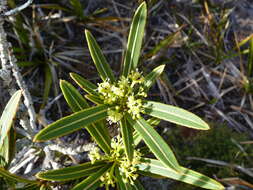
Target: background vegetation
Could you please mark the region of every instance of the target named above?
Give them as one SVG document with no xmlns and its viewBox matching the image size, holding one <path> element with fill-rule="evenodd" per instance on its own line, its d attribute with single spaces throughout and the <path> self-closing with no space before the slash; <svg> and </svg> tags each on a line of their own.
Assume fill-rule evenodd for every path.
<svg viewBox="0 0 253 190">
<path fill-rule="evenodd" d="M 184 166 L 203 173 L 220 181 L 228 187 L 240 189 L 253 189 L 253 125 L 252 121 L 253 111 L 252 87 L 253 57 L 253 2 L 249 0 L 234 1 L 204 0 L 148 0 L 148 18 L 140 66 L 145 74 L 157 66 L 162 64 L 166 65 L 164 73 L 156 82 L 149 95 L 150 99 L 157 100 L 184 108 L 200 116 L 211 125 L 212 129 L 207 132 L 199 132 L 188 129 L 177 129 L 171 124 L 161 122 L 158 130 L 173 148 L 180 162 Z M 40 128 L 62 117 L 71 113 L 59 89 L 59 79 L 70 81 L 69 72 L 75 72 L 95 83 L 99 82 L 97 71 L 93 65 L 87 46 L 83 29 L 89 29 L 96 38 L 114 71 L 117 76 L 121 68 L 123 50 L 126 44 L 130 21 L 134 11 L 141 1 L 133 0 L 47 0 L 43 1 L 37 0 L 28 8 L 17 14 L 6 19 L 5 28 L 8 33 L 8 39 L 12 44 L 19 68 L 31 94 L 33 99 Z M 73 149 L 87 145 L 91 140 L 85 129 L 61 138 L 63 145 L 73 144 Z M 162 180 L 154 181 L 144 178 L 147 189 L 194 189 L 194 187 L 176 182 L 170 182 Z M 59 167 L 68 165 L 73 162 L 80 163 L 88 158 L 85 149 L 71 156 L 67 156 L 55 150 L 56 163 Z M 33 170 L 27 171 L 28 162 L 14 172 L 21 175 L 32 176 L 43 160 L 37 159 L 34 163 Z M 17 156 L 28 144 L 20 134 L 17 138 Z M 2 111 L 9 97 L 3 92 L 0 97 L 0 110 Z M 13 8 L 26 1 L 8 0 L 8 5 Z"/>
</svg>

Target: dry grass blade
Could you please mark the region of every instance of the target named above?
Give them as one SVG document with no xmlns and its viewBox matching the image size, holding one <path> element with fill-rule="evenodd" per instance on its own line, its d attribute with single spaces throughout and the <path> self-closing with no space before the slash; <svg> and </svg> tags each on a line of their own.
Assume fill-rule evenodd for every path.
<svg viewBox="0 0 253 190">
<path fill-rule="evenodd" d="M 211 164 L 219 166 L 223 166 L 232 168 L 237 170 L 251 177 L 253 177 L 253 173 L 249 168 L 245 168 L 239 165 L 233 164 L 228 163 L 223 161 L 217 160 L 208 159 L 193 157 L 187 157 L 187 159 L 192 160 L 196 160 L 205 162 Z"/>
<path fill-rule="evenodd" d="M 221 181 L 227 184 L 232 185 L 240 185 L 251 188 L 252 190 L 253 188 L 253 184 L 250 183 L 244 180 L 237 177 L 233 177 L 235 178 L 225 178 L 221 179 Z"/>
</svg>

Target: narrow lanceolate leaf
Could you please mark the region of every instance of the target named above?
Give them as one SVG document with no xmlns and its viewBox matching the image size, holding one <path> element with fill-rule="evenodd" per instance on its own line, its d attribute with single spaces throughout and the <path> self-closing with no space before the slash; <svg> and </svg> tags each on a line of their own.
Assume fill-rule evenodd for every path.
<svg viewBox="0 0 253 190">
<path fill-rule="evenodd" d="M 161 41 L 153 48 L 147 53 L 144 56 L 145 59 L 147 59 L 155 55 L 157 55 L 158 52 L 163 49 L 166 48 L 174 43 L 178 37 L 182 28 L 184 27 L 182 26 L 178 29 L 179 30 L 175 32 L 171 34 L 170 34 Z"/>
<path fill-rule="evenodd" d="M 98 105 L 99 104 L 103 104 L 104 103 L 103 100 L 102 100 L 97 96 L 87 94 L 86 96 L 85 94 L 85 98 Z"/>
<path fill-rule="evenodd" d="M 107 165 L 98 170 L 97 172 L 91 175 L 80 183 L 75 186 L 75 187 L 71 189 L 74 190 L 89 190 L 99 181 L 101 176 L 104 175 L 105 172 L 110 169 L 111 165 L 112 164 L 107 164 Z"/>
<path fill-rule="evenodd" d="M 141 141 L 142 140 L 142 136 L 136 131 L 134 131 L 133 136 L 133 140 L 135 148 L 137 145 L 138 147 L 138 145 Z"/>
<path fill-rule="evenodd" d="M 248 62 L 248 77 L 252 77 L 253 69 L 253 37 L 252 37 L 249 44 L 250 45 L 249 49 Z"/>
<path fill-rule="evenodd" d="M 145 77 L 145 81 L 144 86 L 145 86 L 145 90 L 148 91 L 149 89 L 153 84 L 157 78 L 158 77 L 160 76 L 163 71 L 165 67 L 165 65 L 162 65 L 157 67 L 152 71 Z"/>
<path fill-rule="evenodd" d="M 21 90 L 19 90 L 13 94 L 11 98 L 8 102 L 4 110 L 0 119 L 0 148 L 2 145 L 4 140 L 8 134 L 8 133 L 10 130 L 18 108 L 20 100 L 22 93 L 21 95 Z"/>
<path fill-rule="evenodd" d="M 88 103 L 86 101 L 78 91 L 69 83 L 65 81 L 61 81 L 60 84 L 63 94 L 68 104 L 72 110 L 73 112 L 77 112 L 87 108 L 89 107 Z M 110 147 L 110 138 L 109 133 L 105 126 L 105 125 L 102 124 L 98 122 L 97 123 L 93 123 L 93 124 L 86 127 L 86 128 L 90 134 L 94 139 L 98 145 L 102 148 L 105 153 L 109 153 L 111 148 Z"/>
<path fill-rule="evenodd" d="M 16 141 L 16 133 L 14 129 L 12 127 L 10 131 L 4 140 L 2 146 L 0 148 L 0 167 L 7 168 L 9 167 L 10 162 L 14 156 L 15 155 Z"/>
<path fill-rule="evenodd" d="M 153 117 L 148 119 L 147 120 L 147 121 L 151 126 L 156 127 L 158 125 L 160 125 L 158 124 L 162 121 L 160 119 Z"/>
<path fill-rule="evenodd" d="M 40 186 L 39 190 L 50 190 L 52 189 L 48 186 L 43 184 L 43 185 Z"/>
<path fill-rule="evenodd" d="M 40 109 L 43 109 L 44 108 L 46 103 L 47 103 L 48 98 L 52 84 L 53 77 L 51 72 L 49 64 L 45 64 L 44 67 L 45 79 L 44 83 L 43 98 L 42 105 L 41 103 Z"/>
<path fill-rule="evenodd" d="M 142 163 L 138 164 L 138 169 L 145 172 L 154 174 L 170 178 L 176 180 L 177 180 L 190 184 L 207 189 L 216 190 L 224 190 L 224 187 L 218 182 L 204 175 L 189 169 L 182 167 L 181 166 L 181 171 L 180 173 L 176 172 L 170 168 L 164 167 L 163 163 L 162 163 L 158 160 L 150 159 L 146 158 L 142 160 Z"/>
<path fill-rule="evenodd" d="M 79 0 L 70 0 L 70 4 L 72 5 L 73 10 L 75 14 L 76 15 L 80 18 L 83 18 L 84 16 L 83 10 L 85 9 L 83 7 Z"/>
<path fill-rule="evenodd" d="M 36 184 L 38 182 L 33 180 L 28 180 L 23 178 L 11 173 L 8 171 L 2 168 L 0 168 L 0 176 L 5 178 L 11 181 L 19 182 L 24 183 Z"/>
<path fill-rule="evenodd" d="M 71 78 L 85 91 L 89 94 L 92 95 L 99 96 L 99 93 L 97 91 L 97 86 L 94 84 L 85 79 L 79 75 L 74 73 L 70 73 Z"/>
<path fill-rule="evenodd" d="M 74 86 L 67 82 L 68 81 L 61 80 L 60 83 L 60 87 L 62 91 L 65 98 L 65 99 L 72 110 L 74 112 L 76 112 L 89 107 L 89 104 L 87 102 Z"/>
<path fill-rule="evenodd" d="M 85 176 L 88 176 L 96 172 L 101 168 L 108 164 L 104 161 L 101 161 L 97 162 L 93 163 L 95 164 L 91 164 L 91 162 L 86 163 L 75 166 L 72 166 L 60 169 L 47 171 L 45 172 L 41 172 L 36 175 L 36 177 L 43 180 L 54 181 L 66 181 L 81 178 Z"/>
<path fill-rule="evenodd" d="M 100 48 L 95 39 L 92 35 L 88 30 L 85 30 L 85 33 L 89 49 L 91 55 L 94 63 L 99 73 L 102 80 L 105 81 L 109 79 L 111 82 L 115 82 L 115 78 L 112 71 L 103 54 Z"/>
<path fill-rule="evenodd" d="M 168 121 L 173 123 L 191 128 L 202 130 L 208 130 L 209 128 L 208 124 L 205 122 L 200 118 L 194 114 L 185 110 L 184 109 L 173 106 L 160 103 L 151 101 L 147 101 L 143 106 L 145 113 L 150 115 L 151 116 Z"/>
<path fill-rule="evenodd" d="M 142 138 L 142 136 L 136 131 L 134 131 L 133 136 L 134 145 L 136 146 L 141 142 Z M 153 118 L 148 119 L 147 122 L 150 126 L 155 127 L 159 124 L 161 120 L 157 118 L 151 117 Z"/>
<path fill-rule="evenodd" d="M 145 26 L 146 22 L 147 12 L 147 6 L 145 2 L 143 2 L 138 8 L 135 13 L 130 29 L 128 40 L 127 48 L 125 54 L 123 66 L 123 76 L 127 77 L 128 74 L 137 67 L 139 60 L 141 49 L 144 33 Z"/>
<path fill-rule="evenodd" d="M 108 130 L 101 122 L 97 122 L 90 125 L 86 127 L 86 128 L 90 134 L 94 139 L 99 146 L 105 153 L 109 154 L 111 149 L 111 145 L 110 147 L 111 141 Z"/>
<path fill-rule="evenodd" d="M 132 161 L 133 157 L 134 150 L 133 133 L 131 125 L 129 125 L 125 117 L 124 116 L 120 122 L 121 132 L 125 149 L 126 154 L 129 161 Z"/>
<path fill-rule="evenodd" d="M 26 185 L 24 187 L 20 188 L 15 188 L 15 190 L 40 190 L 39 184 L 30 184 Z"/>
<path fill-rule="evenodd" d="M 0 146 L 0 167 L 5 167 L 9 161 L 9 136 L 7 135 L 4 139 L 2 146 Z"/>
<path fill-rule="evenodd" d="M 87 126 L 93 123 L 103 119 L 107 117 L 107 114 L 108 106 L 104 105 L 100 105 L 98 106 L 82 110 L 71 115 L 65 117 L 49 125 L 45 128 L 42 130 L 35 136 L 34 141 L 44 141 L 56 138 L 70 133 Z"/>
<path fill-rule="evenodd" d="M 174 155 L 174 154 L 170 148 L 158 133 L 142 118 L 141 118 L 137 120 L 133 120 L 130 115 L 126 115 L 129 122 L 133 127 L 142 137 L 144 141 L 149 148 L 156 157 L 158 159 L 166 166 L 173 169 L 173 170 L 180 171 L 180 167 Z"/>
</svg>

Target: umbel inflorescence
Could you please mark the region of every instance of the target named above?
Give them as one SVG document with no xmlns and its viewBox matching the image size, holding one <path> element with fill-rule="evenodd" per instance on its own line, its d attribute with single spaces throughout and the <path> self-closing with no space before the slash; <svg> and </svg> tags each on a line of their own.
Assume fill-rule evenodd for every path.
<svg viewBox="0 0 253 190">
<path fill-rule="evenodd" d="M 125 153 L 124 152 L 124 146 L 122 143 L 122 141 L 119 136 L 117 138 L 113 138 L 111 142 L 111 146 L 112 148 L 110 154 L 102 154 L 99 149 L 97 147 L 90 151 L 89 156 L 91 163 L 95 163 L 97 161 L 102 160 L 106 160 L 109 162 L 113 162 L 115 166 L 110 169 L 112 170 L 107 171 L 100 179 L 102 183 L 101 182 L 101 186 L 105 185 L 106 186 L 110 186 L 114 187 L 116 182 L 115 180 L 114 171 L 115 168 L 118 168 L 121 176 L 124 183 L 128 183 L 133 184 L 136 179 L 137 179 L 138 175 L 136 172 L 137 170 L 137 166 L 140 162 L 141 157 L 141 153 L 137 150 L 134 150 L 133 158 L 132 161 L 129 161 Z"/>
<path fill-rule="evenodd" d="M 123 76 L 121 76 L 118 82 L 112 83 L 108 80 L 98 84 L 98 91 L 100 95 L 100 97 L 103 101 L 103 103 L 112 106 L 114 106 L 114 108 L 109 108 L 108 113 L 108 120 L 113 123 L 120 121 L 126 112 L 127 112 L 134 118 L 132 119 L 136 119 L 140 118 L 140 113 L 143 112 L 142 105 L 142 99 L 146 97 L 147 95 L 144 90 L 145 90 L 144 85 L 144 78 L 141 73 L 136 70 L 137 71 L 132 71 L 127 77 Z"/>
</svg>

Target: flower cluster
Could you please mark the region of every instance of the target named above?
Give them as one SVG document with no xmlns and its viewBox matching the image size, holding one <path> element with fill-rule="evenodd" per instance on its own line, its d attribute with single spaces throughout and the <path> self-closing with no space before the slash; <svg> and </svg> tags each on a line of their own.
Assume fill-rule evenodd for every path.
<svg viewBox="0 0 253 190">
<path fill-rule="evenodd" d="M 119 136 L 117 138 L 113 139 L 112 140 L 111 145 L 112 149 L 109 155 L 102 155 L 98 148 L 93 149 L 89 154 L 89 157 L 92 163 L 99 160 L 107 160 L 108 162 L 112 162 L 115 164 L 110 171 L 106 172 L 100 179 L 102 183 L 101 185 L 110 186 L 114 187 L 115 185 L 115 180 L 114 171 L 113 171 L 115 167 L 118 167 L 124 183 L 129 183 L 133 184 L 136 179 L 139 175 L 135 173 L 137 171 L 137 167 L 136 167 L 140 162 L 141 157 L 141 153 L 137 150 L 134 151 L 134 153 L 133 160 L 130 162 L 124 153 L 124 147 L 122 141 Z"/>
<path fill-rule="evenodd" d="M 123 178 L 123 182 L 133 184 L 136 179 L 137 179 L 138 175 L 138 174 L 134 173 L 138 170 L 137 169 L 136 165 L 140 163 L 140 161 L 141 155 L 139 151 L 135 151 L 134 154 L 133 160 L 130 162 L 125 156 L 120 163 L 120 168 L 119 166 L 120 173 Z"/>
<path fill-rule="evenodd" d="M 106 172 L 101 178 L 100 176 L 100 179 L 102 183 L 101 182 L 101 187 L 105 185 L 105 186 L 109 187 L 110 186 L 115 187 L 115 182 L 114 177 L 110 172 Z"/>
<path fill-rule="evenodd" d="M 102 158 L 102 154 L 101 156 L 100 151 L 98 147 L 95 147 L 89 152 L 88 156 L 91 161 L 92 164 L 95 163 L 96 160 L 101 160 Z"/>
<path fill-rule="evenodd" d="M 144 90 L 144 78 L 139 71 L 132 71 L 128 76 L 128 77 L 121 76 L 118 82 L 114 83 L 110 83 L 110 81 L 106 81 L 98 84 L 98 91 L 100 95 L 100 97 L 104 102 L 105 104 L 113 106 L 113 108 L 108 109 L 108 120 L 114 123 L 117 122 L 122 119 L 122 118 L 127 111 L 134 119 L 135 119 L 140 117 L 140 113 L 143 111 L 142 108 L 142 98 L 146 97 L 147 95 Z"/>
</svg>

